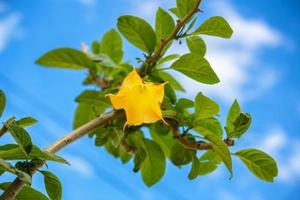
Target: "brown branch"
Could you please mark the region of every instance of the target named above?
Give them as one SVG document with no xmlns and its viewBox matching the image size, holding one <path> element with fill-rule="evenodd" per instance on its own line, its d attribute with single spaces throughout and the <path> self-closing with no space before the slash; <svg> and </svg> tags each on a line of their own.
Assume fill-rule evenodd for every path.
<svg viewBox="0 0 300 200">
<path fill-rule="evenodd" d="M 3 127 L 0 129 L 0 137 L 1 137 L 6 133 L 7 129 L 5 126 L 1 126 Z"/>
<path fill-rule="evenodd" d="M 182 28 L 190 19 L 192 17 L 198 12 L 201 10 L 198 8 L 201 2 L 201 0 L 197 0 L 194 7 L 193 8 L 188 14 L 181 19 L 177 20 L 177 23 L 174 29 L 171 34 L 167 37 L 162 39 L 160 44 L 156 51 L 153 55 L 146 59 L 145 63 L 142 65 L 139 71 L 140 75 L 143 76 L 147 73 L 146 72 L 147 67 L 153 67 L 159 59 L 163 56 L 163 52 L 165 48 L 169 43 L 177 38 L 177 35 Z"/>
</svg>

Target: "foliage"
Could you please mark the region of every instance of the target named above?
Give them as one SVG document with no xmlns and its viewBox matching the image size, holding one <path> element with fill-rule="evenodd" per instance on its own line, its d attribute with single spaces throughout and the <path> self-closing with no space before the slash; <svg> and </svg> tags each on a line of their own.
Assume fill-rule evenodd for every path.
<svg viewBox="0 0 300 200">
<path fill-rule="evenodd" d="M 229 148 L 234 145 L 236 139 L 240 139 L 249 128 L 252 120 L 250 114 L 242 112 L 236 99 L 228 112 L 225 128 L 225 135 L 219 118 L 220 108 L 216 102 L 199 91 L 194 100 L 183 98 L 177 99 L 177 90 L 183 93 L 190 88 L 184 88 L 176 78 L 165 70 L 175 70 L 203 84 L 215 84 L 221 81 L 205 57 L 206 45 L 201 36 L 206 35 L 224 38 L 230 38 L 233 32 L 230 26 L 223 17 L 217 16 L 209 18 L 197 27 L 196 15 L 199 10 L 200 0 L 176 0 L 176 7 L 167 11 L 161 8 L 156 12 L 155 28 L 139 17 L 126 15 L 119 18 L 117 24 L 118 30 L 112 29 L 105 33 L 101 40 L 93 42 L 89 51 L 83 51 L 67 48 L 60 48 L 50 51 L 39 58 L 36 63 L 43 66 L 64 69 L 88 71 L 87 76 L 83 81 L 84 85 L 96 85 L 98 89 L 86 89 L 75 99 L 78 104 L 74 117 L 74 130 L 94 119 L 106 116 L 108 111 L 115 109 L 126 109 L 126 117 L 124 112 L 106 121 L 104 125 L 89 131 L 89 137 L 95 140 L 95 146 L 105 148 L 108 153 L 126 163 L 131 160 L 134 164 L 134 172 L 141 172 L 141 176 L 145 184 L 149 187 L 159 182 L 165 173 L 167 159 L 180 168 L 191 164 L 191 169 L 188 175 L 189 180 L 214 172 L 222 162 L 227 167 L 231 178 L 233 173 L 232 160 L 232 155 L 237 156 L 255 176 L 265 181 L 272 182 L 277 175 L 277 167 L 275 161 L 264 152 L 254 149 L 245 149 L 232 154 Z M 0 137 L 8 131 L 17 143 L 0 146 L 0 174 L 7 172 L 12 173 L 27 184 L 16 197 L 16 199 L 47 199 L 49 198 L 30 187 L 31 175 L 46 162 L 51 161 L 67 163 L 64 159 L 47 151 L 41 150 L 33 144 L 30 135 L 24 128 L 37 122 L 35 119 L 28 117 L 18 120 L 11 118 L 5 121 L 3 126 L 0 130 Z M 43 175 L 47 193 L 50 199 L 57 200 L 62 199 L 62 186 L 57 176 L 50 172 L 44 170 L 39 172 Z M 139 68 L 124 60 L 123 42 L 121 35 L 130 43 L 142 51 L 141 57 L 137 58 L 137 62 L 141 64 Z M 138 96 L 136 90 L 128 89 L 128 84 L 125 77 L 133 73 L 140 83 L 135 89 L 145 92 L 147 88 L 153 90 L 154 84 L 161 84 L 162 93 L 153 92 L 149 95 Z M 150 109 L 152 103 L 159 114 L 155 120 L 148 120 L 132 122 L 129 117 L 136 116 L 147 117 L 144 108 Z M 184 55 L 168 54 L 168 50 L 175 41 L 181 44 L 186 44 L 190 52 Z M 6 101 L 4 93 L 0 90 L 0 118 L 4 110 Z M 4 190 L 9 187 L 9 183 L 1 183 L 0 189 Z M 130 107 L 122 106 L 130 98 Z M 140 107 L 141 102 L 144 102 L 144 107 Z"/>
</svg>

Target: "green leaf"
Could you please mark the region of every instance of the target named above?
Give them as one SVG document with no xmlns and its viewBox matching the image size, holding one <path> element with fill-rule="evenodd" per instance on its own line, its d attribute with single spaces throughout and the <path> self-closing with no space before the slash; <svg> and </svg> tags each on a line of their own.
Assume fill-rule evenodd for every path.
<svg viewBox="0 0 300 200">
<path fill-rule="evenodd" d="M 205 96 L 201 93 L 198 93 L 198 94 L 195 99 L 195 113 L 196 119 L 202 119 L 209 118 L 213 117 L 219 113 L 220 109 L 217 103 Z"/>
<path fill-rule="evenodd" d="M 175 25 L 173 18 L 165 10 L 161 8 L 159 8 L 156 14 L 156 19 L 155 28 L 156 36 L 159 43 L 161 39 L 165 38 L 169 35 L 171 34 L 174 29 Z"/>
<path fill-rule="evenodd" d="M 240 113 L 238 117 L 236 119 L 234 123 L 234 127 L 235 127 L 233 132 L 229 132 L 228 136 L 230 137 L 234 137 L 239 138 L 248 130 L 251 124 L 252 119 L 250 114 L 246 113 Z"/>
<path fill-rule="evenodd" d="M 4 93 L 1 89 L 0 91 L 0 118 L 2 116 L 5 106 L 6 102 L 6 98 Z"/>
<path fill-rule="evenodd" d="M 187 45 L 191 53 L 196 53 L 203 57 L 205 56 L 206 50 L 206 45 L 204 41 L 201 37 L 196 36 L 193 36 L 186 38 Z"/>
<path fill-rule="evenodd" d="M 74 49 L 68 48 L 59 48 L 48 52 L 39 58 L 36 62 L 36 64 L 43 65 L 43 66 L 60 68 L 71 69 L 77 69 L 77 70 L 94 67 L 94 63 L 92 61 L 87 55 L 80 51 Z"/>
<path fill-rule="evenodd" d="M 239 115 L 241 111 L 239 104 L 237 101 L 238 100 L 235 100 L 232 105 L 228 113 L 226 123 L 226 127 L 229 132 L 235 131 L 234 130 L 234 123 L 236 119 Z"/>
<path fill-rule="evenodd" d="M 195 6 L 197 1 L 195 0 L 176 0 L 177 9 L 178 11 L 178 16 L 179 14 L 180 18 L 183 18 L 185 16 L 194 9 Z"/>
<path fill-rule="evenodd" d="M 195 154 L 193 157 L 192 155 L 192 167 L 189 173 L 188 178 L 191 180 L 195 179 L 199 174 L 200 167 L 200 163 L 197 157 L 196 156 Z"/>
<path fill-rule="evenodd" d="M 172 88 L 177 90 L 180 91 L 185 92 L 185 91 L 182 85 L 171 75 L 165 72 L 161 71 L 158 72 L 160 77 L 165 81 L 168 82 L 168 83 Z"/>
<path fill-rule="evenodd" d="M 217 119 L 213 118 L 208 118 L 206 119 L 199 120 L 195 122 L 194 123 L 193 127 L 194 126 L 193 130 L 195 130 L 197 132 L 207 134 L 214 134 L 222 138 L 223 132 L 221 124 Z"/>
<path fill-rule="evenodd" d="M 273 158 L 261 151 L 256 149 L 245 149 L 235 153 L 242 161 L 247 167 L 254 175 L 262 180 L 269 182 L 273 182 L 275 177 L 279 174 L 278 173 L 277 165 Z"/>
<path fill-rule="evenodd" d="M 167 98 L 173 105 L 174 103 L 175 105 L 177 98 L 176 94 L 174 90 L 171 86 L 167 84 L 164 89 L 166 99 Z"/>
<path fill-rule="evenodd" d="M 228 147 L 222 140 L 219 136 L 214 134 L 210 134 L 202 133 L 202 134 L 205 138 L 205 139 L 209 141 L 212 146 L 213 149 L 218 155 L 222 160 L 229 171 L 232 178 L 233 173 L 232 172 L 232 160 L 230 152 Z"/>
<path fill-rule="evenodd" d="M 229 38 L 232 36 L 233 32 L 232 28 L 230 26 L 227 21 L 223 18 L 219 16 L 216 16 L 212 17 L 203 22 L 200 27 L 195 30 L 194 35 L 201 34 L 207 35 L 216 36 L 224 38 Z"/>
<path fill-rule="evenodd" d="M 175 6 L 174 8 L 170 8 L 169 11 L 171 11 L 176 17 L 181 18 L 179 12 L 179 11 Z"/>
<path fill-rule="evenodd" d="M 17 195 L 15 199 L 16 200 L 49 200 L 45 195 L 29 186 L 27 186 L 25 185 Z M 0 189 L 3 190 L 7 189 L 9 187 L 11 183 L 5 182 L 7 183 L 1 183 L 0 185 Z"/>
<path fill-rule="evenodd" d="M 149 187 L 153 185 L 159 181 L 163 176 L 165 172 L 166 164 L 165 156 L 164 153 L 158 144 L 150 140 L 146 139 L 144 139 L 144 146 L 147 156 L 143 163 L 142 164 L 141 170 L 142 178 L 145 184 Z"/>
<path fill-rule="evenodd" d="M 31 176 L 25 172 L 22 171 L 12 166 L 11 164 L 0 158 L 0 167 L 1 171 L 6 171 L 16 175 L 19 179 L 29 184 L 31 184 Z"/>
<path fill-rule="evenodd" d="M 106 93 L 94 90 L 84 90 L 76 99 L 77 102 L 87 104 L 91 106 L 103 107 L 110 106 L 109 98 L 105 97 Z"/>
<path fill-rule="evenodd" d="M 167 134 L 161 134 L 157 128 L 153 127 L 150 128 L 150 133 L 152 138 L 162 149 L 164 153 L 167 158 L 170 158 L 171 152 L 172 149 L 175 143 L 173 136 L 169 130 Z"/>
<path fill-rule="evenodd" d="M 109 138 L 109 129 L 105 128 L 100 128 L 96 130 L 95 133 L 96 136 L 95 143 L 96 146 L 102 146 L 106 144 Z"/>
<path fill-rule="evenodd" d="M 181 56 L 178 54 L 171 54 L 169 55 L 168 55 L 163 58 L 158 62 L 160 65 L 167 62 L 171 61 L 178 58 L 179 57 Z"/>
<path fill-rule="evenodd" d="M 83 103 L 79 103 L 75 113 L 73 125 L 74 129 L 75 129 L 90 121 L 98 116 L 105 111 L 105 107 L 98 106 L 94 105 L 90 105 Z"/>
<path fill-rule="evenodd" d="M 122 44 L 122 40 L 119 34 L 115 29 L 111 29 L 111 30 L 104 34 L 104 35 L 102 38 L 100 49 L 100 52 L 105 54 L 109 56 L 115 63 L 119 63 L 122 61 L 123 55 Z"/>
<path fill-rule="evenodd" d="M 184 98 L 181 98 L 177 101 L 175 106 L 176 110 L 181 111 L 183 111 L 185 109 L 194 107 L 194 102 L 188 99 Z"/>
<path fill-rule="evenodd" d="M 1 146 L 0 147 L 0 158 L 4 159 L 5 160 L 27 160 L 38 159 L 48 161 L 53 161 L 66 164 L 70 164 L 64 159 L 54 154 L 44 151 L 41 150 L 37 147 L 33 145 L 31 152 L 29 154 L 25 154 L 21 148 L 20 149 L 19 145 L 13 144 L 9 144 Z"/>
<path fill-rule="evenodd" d="M 179 143 L 175 143 L 171 151 L 170 159 L 174 165 L 178 166 L 185 165 L 189 164 L 192 160 L 193 154 L 194 152 L 185 148 L 180 144 Z"/>
<path fill-rule="evenodd" d="M 101 46 L 100 42 L 96 41 L 93 41 L 91 47 L 93 54 L 99 54 L 100 52 L 100 46 Z"/>
<path fill-rule="evenodd" d="M 109 58 L 111 57 L 107 55 L 102 53 L 99 53 L 99 54 L 91 56 L 91 58 L 94 62 L 98 63 L 102 66 L 104 67 L 113 68 L 117 67 L 116 63 L 111 59 L 113 58 Z"/>
<path fill-rule="evenodd" d="M 62 186 L 61 182 L 60 182 L 58 177 L 52 173 L 48 171 L 39 171 L 40 173 L 44 175 L 44 183 L 47 193 L 51 200 L 61 200 L 62 198 Z"/>
<path fill-rule="evenodd" d="M 141 167 L 147 156 L 147 155 L 144 149 L 140 147 L 139 147 L 137 152 L 134 158 L 134 167 L 133 171 L 136 172 L 138 172 L 141 168 Z"/>
<path fill-rule="evenodd" d="M 117 25 L 119 30 L 126 39 L 135 46 L 144 51 L 150 54 L 153 53 L 154 50 L 156 46 L 156 36 L 154 31 L 150 25 L 144 20 L 140 18 L 133 16 L 125 15 L 127 16 L 122 16 L 118 19 L 118 23 Z"/>
<path fill-rule="evenodd" d="M 206 59 L 202 57 L 195 53 L 189 53 L 191 54 L 186 54 L 182 56 L 171 65 L 171 69 L 172 68 L 199 82 L 209 84 L 214 84 L 219 82 L 220 81 L 216 74 L 215 73 Z"/>
<path fill-rule="evenodd" d="M 201 156 L 199 160 L 200 164 L 199 171 L 198 170 L 199 174 L 197 175 L 201 176 L 206 175 L 212 172 L 217 169 L 218 166 L 221 162 L 222 161 L 218 155 L 213 151 L 207 151 Z"/>
<path fill-rule="evenodd" d="M 19 126 L 17 124 L 14 119 L 15 118 L 10 118 L 5 124 L 5 126 L 9 132 L 10 132 L 13 137 L 25 154 L 29 154 L 32 149 L 32 143 L 31 138 L 27 131 Z"/>
<path fill-rule="evenodd" d="M 23 117 L 25 118 L 21 118 L 21 119 L 16 121 L 17 125 L 21 127 L 22 128 L 23 128 L 34 125 L 35 124 L 38 122 L 37 120 L 31 117 Z"/>
</svg>

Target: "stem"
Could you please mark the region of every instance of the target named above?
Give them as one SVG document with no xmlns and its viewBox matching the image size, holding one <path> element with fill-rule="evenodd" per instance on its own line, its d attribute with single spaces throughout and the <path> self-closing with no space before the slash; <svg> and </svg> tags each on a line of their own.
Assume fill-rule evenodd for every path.
<svg viewBox="0 0 300 200">
<path fill-rule="evenodd" d="M 171 34 L 167 37 L 161 40 L 161 42 L 155 53 L 151 56 L 147 58 L 145 62 L 141 67 L 139 73 L 140 71 L 141 76 L 145 76 L 147 72 L 146 68 L 150 68 L 151 71 L 151 69 L 159 59 L 163 56 L 163 52 L 166 46 L 172 41 L 176 39 L 179 32 L 182 28 L 189 20 L 195 13 L 199 12 L 199 8 L 198 8 L 202 0 L 197 0 L 193 9 L 185 16 L 182 19 L 178 20 L 176 25 L 174 29 Z"/>
<path fill-rule="evenodd" d="M 74 130 L 62 138 L 52 144 L 45 149 L 45 151 L 49 152 L 54 154 L 55 153 L 85 135 L 91 132 L 110 121 L 114 119 L 123 113 L 122 111 L 112 111 L 114 112 L 107 113 L 101 116 L 96 118 L 80 127 Z M 1 196 L 0 199 L 3 200 L 11 200 L 15 198 L 17 194 L 18 194 L 25 184 L 24 182 L 17 178 L 13 181 L 13 182 L 4 192 Z M 36 170 L 43 166 L 44 162 L 41 162 L 40 164 L 31 170 L 31 174 L 34 174 Z"/>
<path fill-rule="evenodd" d="M 7 129 L 5 126 L 2 126 L 1 130 L 0 128 L 0 138 L 6 133 Z"/>
</svg>

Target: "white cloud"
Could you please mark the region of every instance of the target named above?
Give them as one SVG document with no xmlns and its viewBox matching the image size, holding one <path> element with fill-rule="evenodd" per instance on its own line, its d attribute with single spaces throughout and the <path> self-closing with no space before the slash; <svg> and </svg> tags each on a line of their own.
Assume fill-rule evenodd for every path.
<svg viewBox="0 0 300 200">
<path fill-rule="evenodd" d="M 281 35 L 273 28 L 263 21 L 258 19 L 249 19 L 242 16 L 236 11 L 228 1 L 215 1 L 209 5 L 209 12 L 215 15 L 220 15 L 226 18 L 234 31 L 233 37 L 230 40 L 218 39 L 210 37 L 205 37 L 207 44 L 207 53 L 206 57 L 209 61 L 211 65 L 218 75 L 221 81 L 219 84 L 209 86 L 197 83 L 197 82 L 178 74 L 182 83 L 188 88 L 188 95 L 192 97 L 201 90 L 230 104 L 233 99 L 238 98 L 240 101 L 251 100 L 257 97 L 267 90 L 275 85 L 279 78 L 279 73 L 260 58 L 260 51 L 266 47 L 271 48 L 279 47 L 282 43 Z M 177 51 L 180 47 L 175 46 L 173 51 Z M 183 52 L 187 52 L 187 48 L 181 48 Z"/>
<path fill-rule="evenodd" d="M 82 176 L 86 178 L 89 178 L 94 176 L 95 172 L 94 168 L 91 163 L 84 159 L 84 158 L 68 154 L 63 156 L 66 160 L 68 160 L 71 165 L 72 166 L 65 166 L 67 167 L 74 171 L 78 173 Z"/>
<path fill-rule="evenodd" d="M 20 38 L 18 37 L 22 36 L 22 31 L 20 28 L 20 23 L 22 18 L 20 13 L 14 12 L 12 13 L 4 14 L 4 17 L 1 17 L 0 20 L 0 52 L 2 52 L 6 47 L 11 40 L 15 38 Z M 3 14 L 7 9 L 5 4 L 4 3 L 0 3 L 0 13 Z"/>
<path fill-rule="evenodd" d="M 75 0 L 85 6 L 92 7 L 90 6 L 95 6 L 97 2 L 97 0 Z"/>
<path fill-rule="evenodd" d="M 300 180 L 300 139 L 296 139 L 288 137 L 287 133 L 283 129 L 279 127 L 269 129 L 268 133 L 264 134 L 265 136 L 258 144 L 254 144 L 257 148 L 262 150 L 271 155 L 276 161 L 278 165 L 279 174 L 276 180 L 285 183 L 290 183 L 288 184 L 294 183 Z"/>
</svg>

